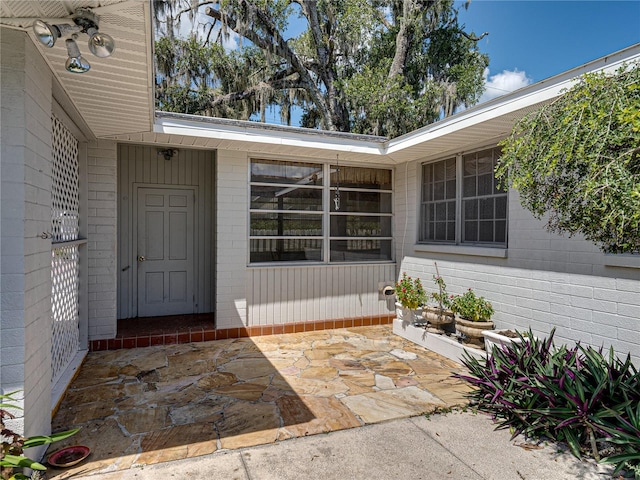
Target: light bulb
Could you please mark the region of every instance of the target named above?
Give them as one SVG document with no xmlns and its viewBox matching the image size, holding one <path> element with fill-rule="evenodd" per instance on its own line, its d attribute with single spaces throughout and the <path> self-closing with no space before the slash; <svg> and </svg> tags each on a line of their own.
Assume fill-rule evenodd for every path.
<svg viewBox="0 0 640 480">
<path fill-rule="evenodd" d="M 67 39 L 66 42 L 67 50 L 69 57 L 66 62 L 65 65 L 66 70 L 72 73 L 85 73 L 91 68 L 89 63 L 82 57 L 77 44 L 74 39 Z"/>
<path fill-rule="evenodd" d="M 86 33 L 90 36 L 88 44 L 90 50 L 92 54 L 98 57 L 103 58 L 111 56 L 115 49 L 115 43 L 112 37 L 106 34 L 100 32 L 94 28 L 90 28 Z"/>
<path fill-rule="evenodd" d="M 53 47 L 57 39 L 57 38 L 61 36 L 60 30 L 54 25 L 51 25 L 41 20 L 37 20 L 33 23 L 32 27 L 37 39 L 40 43 L 49 48 Z"/>
</svg>

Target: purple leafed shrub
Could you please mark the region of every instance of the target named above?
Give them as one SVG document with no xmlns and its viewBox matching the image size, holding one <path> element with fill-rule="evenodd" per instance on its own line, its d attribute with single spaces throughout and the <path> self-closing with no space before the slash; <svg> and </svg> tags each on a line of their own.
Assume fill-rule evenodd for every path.
<svg viewBox="0 0 640 480">
<path fill-rule="evenodd" d="M 640 437 L 630 443 L 629 439 L 640 430 L 640 377 L 629 356 L 623 361 L 617 358 L 611 348 L 607 356 L 600 350 L 578 344 L 571 348 L 564 345 L 557 347 L 553 344 L 554 330 L 547 339 L 536 339 L 531 331 L 528 336 L 521 336 L 523 342 L 500 346 L 495 346 L 491 356 L 485 360 L 465 355 L 463 362 L 471 373 L 455 375 L 476 387 L 468 396 L 479 410 L 489 412 L 498 422 L 498 428 L 513 428 L 515 436 L 521 433 L 530 437 L 544 436 L 568 444 L 573 454 L 578 457 L 589 451 L 596 460 L 600 460 L 598 444 L 604 442 L 619 444 L 621 453 L 604 460 L 609 463 L 615 463 L 619 472 L 625 465 L 632 468 L 640 463 Z"/>
</svg>

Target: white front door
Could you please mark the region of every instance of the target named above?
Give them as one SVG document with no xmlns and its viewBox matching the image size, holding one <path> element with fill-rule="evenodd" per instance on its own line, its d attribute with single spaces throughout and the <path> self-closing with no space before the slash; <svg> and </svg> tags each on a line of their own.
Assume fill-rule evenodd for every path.
<svg viewBox="0 0 640 480">
<path fill-rule="evenodd" d="M 194 313 L 194 205 L 195 189 L 191 187 L 183 188 L 179 187 L 163 188 L 137 187 L 137 276 L 138 316 L 152 316 L 186 314 Z"/>
</svg>

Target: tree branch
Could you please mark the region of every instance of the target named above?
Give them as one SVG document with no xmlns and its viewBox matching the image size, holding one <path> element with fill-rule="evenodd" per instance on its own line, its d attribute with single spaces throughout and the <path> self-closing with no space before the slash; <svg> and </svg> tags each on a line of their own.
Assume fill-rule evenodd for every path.
<svg viewBox="0 0 640 480">
<path fill-rule="evenodd" d="M 230 17 L 221 11 L 210 7 L 206 7 L 205 14 L 222 22 L 235 32 L 251 41 L 260 48 L 277 55 L 289 62 L 299 75 L 302 88 L 306 88 L 322 114 L 325 125 L 330 130 L 336 129 L 322 93 L 311 77 L 310 73 L 305 67 L 302 61 L 290 47 L 266 13 L 247 0 L 238 0 L 239 5 L 243 6 L 254 14 L 260 22 L 260 26 L 264 27 L 269 38 L 258 35 L 255 28 L 240 28 L 236 20 Z"/>
<path fill-rule="evenodd" d="M 489 35 L 489 32 L 485 32 L 483 33 L 479 36 L 473 36 L 463 31 L 459 32 L 465 37 L 470 40 L 476 42 L 480 41 L 483 38 L 488 35 Z"/>
<path fill-rule="evenodd" d="M 263 82 L 239 92 L 233 92 L 228 94 L 217 96 L 210 103 L 210 107 L 216 107 L 221 105 L 243 100 L 254 97 L 260 90 L 267 89 L 275 89 L 273 90 L 303 88 L 303 85 L 297 80 L 286 78 L 285 78 L 274 81 Z"/>
</svg>

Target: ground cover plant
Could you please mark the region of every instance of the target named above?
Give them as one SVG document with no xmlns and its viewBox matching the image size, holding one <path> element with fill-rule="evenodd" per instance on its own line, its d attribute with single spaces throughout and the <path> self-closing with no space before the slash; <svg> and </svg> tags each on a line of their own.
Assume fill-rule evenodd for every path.
<svg viewBox="0 0 640 480">
<path fill-rule="evenodd" d="M 491 356 L 486 359 L 478 359 L 466 354 L 462 363 L 470 370 L 470 375 L 460 374 L 454 375 L 468 382 L 476 388 L 468 395 L 478 409 L 489 413 L 498 421 L 498 428 L 511 428 L 515 435 L 522 434 L 534 438 L 546 438 L 567 443 L 574 456 L 590 455 L 598 461 L 615 464 L 616 473 L 626 468 L 634 471 L 637 479 L 640 472 L 640 375 L 628 356 L 624 361 L 615 356 L 613 348 L 606 354 L 600 350 L 578 344 L 572 347 L 553 345 L 554 330 L 547 339 L 537 339 L 531 331 L 521 342 L 494 348 Z"/>
</svg>

